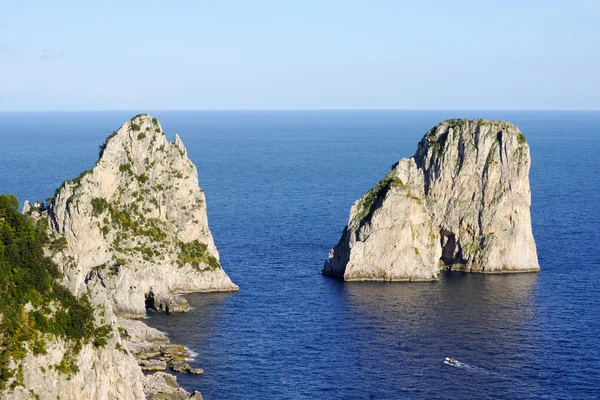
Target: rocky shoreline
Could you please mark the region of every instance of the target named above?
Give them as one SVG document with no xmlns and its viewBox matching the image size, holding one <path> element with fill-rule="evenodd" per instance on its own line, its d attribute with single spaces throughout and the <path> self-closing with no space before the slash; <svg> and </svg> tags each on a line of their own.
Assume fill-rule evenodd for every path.
<svg viewBox="0 0 600 400">
<path fill-rule="evenodd" d="M 137 320 L 118 319 L 119 332 L 126 349 L 136 360 L 138 365 L 145 374 L 143 385 L 146 398 L 151 399 L 170 399 L 174 400 L 185 399 L 202 399 L 200 392 L 189 393 L 178 385 L 176 376 L 165 372 L 168 368 L 173 371 L 199 375 L 204 373 L 203 369 L 190 366 L 188 361 L 192 357 L 183 345 L 171 344 L 169 339 L 165 334 L 154 328 L 150 327 L 141 321 Z"/>
</svg>

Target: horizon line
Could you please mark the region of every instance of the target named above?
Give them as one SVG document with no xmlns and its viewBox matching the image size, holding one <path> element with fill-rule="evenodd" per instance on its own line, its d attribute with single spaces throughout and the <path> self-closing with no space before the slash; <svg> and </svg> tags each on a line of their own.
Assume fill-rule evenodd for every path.
<svg viewBox="0 0 600 400">
<path fill-rule="evenodd" d="M 182 111 L 187 112 L 191 111 L 202 112 L 211 112 L 220 111 L 224 112 L 237 111 L 241 111 L 260 112 L 265 111 L 269 112 L 278 111 L 495 111 L 528 112 L 536 111 L 537 112 L 598 112 L 600 109 L 545 109 L 541 108 L 521 109 L 499 108 L 416 108 L 335 108 L 237 108 L 183 108 L 179 109 L 175 108 L 166 108 L 162 109 L 156 108 L 147 108 L 147 112 Z M 68 113 L 85 112 L 138 112 L 144 109 L 67 109 L 65 110 L 0 110 L 0 113 L 59 113 L 64 112 Z"/>
</svg>

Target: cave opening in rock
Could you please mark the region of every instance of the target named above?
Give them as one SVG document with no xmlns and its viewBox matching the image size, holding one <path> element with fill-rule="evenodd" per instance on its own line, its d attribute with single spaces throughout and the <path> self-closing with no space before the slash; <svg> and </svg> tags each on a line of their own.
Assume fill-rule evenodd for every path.
<svg viewBox="0 0 600 400">
<path fill-rule="evenodd" d="M 150 293 L 145 294 L 145 303 L 146 309 L 151 309 L 155 310 L 156 309 L 154 295 L 152 291 L 148 292 Z"/>
<path fill-rule="evenodd" d="M 444 229 L 440 229 L 440 237 L 442 250 L 442 254 L 440 260 L 445 264 L 448 269 L 451 269 L 458 264 L 465 264 L 465 261 L 463 257 L 463 253 L 461 245 L 458 242 L 455 234 L 451 231 Z"/>
<path fill-rule="evenodd" d="M 455 260 L 457 243 L 455 234 L 449 231 L 443 229 L 440 231 L 441 237 L 441 242 L 442 250 L 441 261 L 447 266 L 451 267 Z"/>
</svg>

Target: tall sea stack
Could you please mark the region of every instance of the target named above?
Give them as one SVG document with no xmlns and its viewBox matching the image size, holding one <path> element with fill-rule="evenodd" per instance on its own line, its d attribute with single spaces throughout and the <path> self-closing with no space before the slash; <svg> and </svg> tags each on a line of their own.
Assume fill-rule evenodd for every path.
<svg viewBox="0 0 600 400">
<path fill-rule="evenodd" d="M 428 131 L 419 144 L 413 158 L 400 160 L 380 182 L 352 205 L 348 223 L 338 244 L 331 250 L 323 268 L 323 274 L 342 277 L 347 281 L 428 281 L 437 279 L 441 269 L 488 273 L 531 272 L 539 270 L 536 248 L 532 232 L 530 212 L 531 197 L 529 181 L 530 151 L 524 135 L 512 124 L 501 121 L 471 120 L 447 120 Z"/>
<path fill-rule="evenodd" d="M 75 293 L 90 290 L 98 296 L 106 296 L 111 300 L 116 315 L 138 318 L 144 317 L 148 304 L 164 311 L 175 312 L 186 308 L 183 299 L 172 294 L 189 292 L 238 290 L 220 266 L 218 253 L 208 226 L 204 191 L 199 187 L 196 167 L 188 158 L 186 149 L 178 136 L 169 144 L 158 120 L 145 114 L 135 117 L 111 135 L 101 147 L 99 160 L 93 168 L 61 186 L 49 206 L 50 225 L 53 232 L 66 238 L 67 245 L 58 264 L 63 265 L 69 288 Z"/>
</svg>

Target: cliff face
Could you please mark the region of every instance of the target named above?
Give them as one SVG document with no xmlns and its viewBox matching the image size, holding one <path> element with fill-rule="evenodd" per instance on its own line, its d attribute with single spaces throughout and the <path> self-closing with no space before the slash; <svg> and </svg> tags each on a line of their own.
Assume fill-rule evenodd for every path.
<svg viewBox="0 0 600 400">
<path fill-rule="evenodd" d="M 14 372 L 0 398 L 81 399 L 202 399 L 198 392 L 191 394 L 178 387 L 175 377 L 162 371 L 144 376 L 139 365 L 157 364 L 164 371 L 167 362 L 182 362 L 189 356 L 181 346 L 168 344 L 166 336 L 138 321 L 129 321 L 122 318 L 144 318 L 148 306 L 167 312 L 187 312 L 187 303 L 180 293 L 210 291 L 231 291 L 239 289 L 221 268 L 218 253 L 208 226 L 204 193 L 198 186 L 197 171 L 179 137 L 169 144 L 157 119 L 139 114 L 112 134 L 101 148 L 99 160 L 93 168 L 61 186 L 47 208 L 38 203 L 32 206 L 25 202 L 24 213 L 31 215 L 38 226 L 46 224 L 49 238 L 46 253 L 59 266 L 61 283 L 76 297 L 89 300 L 93 308 L 94 328 L 103 331 L 101 339 L 82 338 L 76 341 L 42 332 L 25 344 L 21 356 L 11 361 L 10 369 Z M 48 309 L 24 308 L 24 318 L 39 311 L 53 313 L 51 303 Z M 202 371 L 184 364 L 183 368 L 195 373 Z M 36 344 L 45 342 L 43 351 L 36 351 Z"/>
<path fill-rule="evenodd" d="M 59 265 L 63 265 L 67 286 L 75 293 L 90 291 L 96 299 L 105 297 L 111 300 L 116 314 L 129 317 L 144 317 L 147 304 L 168 312 L 185 311 L 185 299 L 172 295 L 176 293 L 207 291 L 238 290 L 218 263 L 219 256 L 208 225 L 204 192 L 199 188 L 196 166 L 188 159 L 185 147 L 177 135 L 172 143 L 168 142 L 158 121 L 147 115 L 140 115 L 126 123 L 106 141 L 97 164 L 74 180 L 65 182 L 58 190 L 49 208 L 49 215 L 53 232 L 66 238 L 67 247 L 58 257 Z"/>
<path fill-rule="evenodd" d="M 323 269 L 324 274 L 341 276 L 346 280 L 372 280 L 405 281 L 436 280 L 441 268 L 486 273 L 539 271 L 535 243 L 532 233 L 529 207 L 531 202 L 529 183 L 530 153 L 524 135 L 514 126 L 506 122 L 478 120 L 450 120 L 441 123 L 428 132 L 420 142 L 414 157 L 402 160 L 395 164 L 385 178 L 353 205 L 348 223 L 339 242 L 331 251 Z"/>
<path fill-rule="evenodd" d="M 73 342 L 56 337 L 52 338 L 46 335 L 45 354 L 37 354 L 30 350 L 24 359 L 10 366 L 21 371 L 23 386 L 17 386 L 13 390 L 7 389 L 3 394 L 0 390 L 0 398 L 13 399 L 32 399 L 37 398 L 42 400 L 67 399 L 115 399 L 137 400 L 147 398 L 144 389 L 144 376 L 135 359 L 125 350 L 124 343 L 119 336 L 117 328 L 117 321 L 109 307 L 102 313 L 102 321 L 107 323 L 112 333 L 106 345 L 97 347 L 90 343 L 83 344 L 79 350 L 74 350 L 75 346 Z"/>
</svg>

